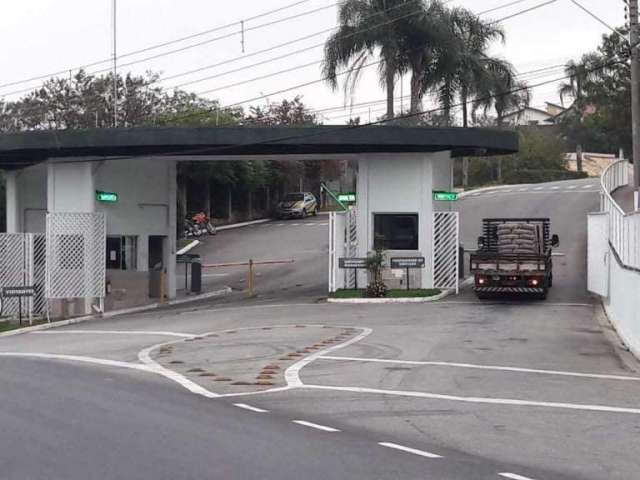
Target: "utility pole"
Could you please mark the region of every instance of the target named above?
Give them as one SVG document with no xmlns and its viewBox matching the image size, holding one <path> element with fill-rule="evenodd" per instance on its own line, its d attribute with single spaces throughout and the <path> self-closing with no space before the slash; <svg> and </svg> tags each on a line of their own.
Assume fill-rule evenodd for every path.
<svg viewBox="0 0 640 480">
<path fill-rule="evenodd" d="M 113 61 L 113 101 L 114 119 L 113 117 L 114 128 L 118 128 L 118 100 L 117 77 L 117 19 L 116 0 L 112 0 L 112 31 L 113 41 L 112 45 Z"/>
<path fill-rule="evenodd" d="M 638 27 L 638 0 L 629 0 L 630 35 L 631 55 L 631 85 L 632 107 L 632 132 L 634 175 L 634 206 L 636 210 L 640 209 L 640 56 L 639 46 L 640 34 Z"/>
</svg>

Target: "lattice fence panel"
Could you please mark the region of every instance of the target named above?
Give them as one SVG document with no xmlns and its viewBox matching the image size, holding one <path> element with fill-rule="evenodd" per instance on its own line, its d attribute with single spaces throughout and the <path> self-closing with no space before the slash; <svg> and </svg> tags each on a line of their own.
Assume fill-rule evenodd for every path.
<svg viewBox="0 0 640 480">
<path fill-rule="evenodd" d="M 44 273 L 45 239 L 44 234 L 14 233 L 1 233 L 0 238 L 0 288 L 9 287 L 34 286 L 35 296 L 31 298 L 25 298 L 21 300 L 17 298 L 7 298 L 3 299 L 2 315 L 7 316 L 18 316 L 21 301 L 23 316 L 42 315 L 45 311 L 44 286 L 45 282 Z"/>
<path fill-rule="evenodd" d="M 98 213 L 51 213 L 47 215 L 46 270 L 46 297 L 52 299 L 104 297 L 105 289 L 106 263 L 105 259 L 106 249 L 106 219 L 104 214 Z"/>
<path fill-rule="evenodd" d="M 459 283 L 458 269 L 459 267 L 459 217 L 458 212 L 434 212 L 433 266 L 432 270 L 433 274 L 433 283 L 435 288 L 450 289 L 455 289 L 458 293 Z"/>
<path fill-rule="evenodd" d="M 353 258 L 357 256 L 358 243 L 357 238 L 357 213 L 356 209 L 352 207 L 346 213 L 346 250 L 345 248 L 347 258 Z M 345 271 L 346 278 L 345 287 L 348 288 L 354 288 L 356 283 L 356 271 L 349 269 Z"/>
</svg>

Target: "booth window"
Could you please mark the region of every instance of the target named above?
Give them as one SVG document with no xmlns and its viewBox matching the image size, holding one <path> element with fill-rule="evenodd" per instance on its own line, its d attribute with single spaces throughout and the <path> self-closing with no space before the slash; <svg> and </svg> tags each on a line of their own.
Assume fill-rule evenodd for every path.
<svg viewBox="0 0 640 480">
<path fill-rule="evenodd" d="M 374 249 L 389 250 L 418 250 L 419 240 L 419 227 L 418 214 L 374 214 Z"/>
<path fill-rule="evenodd" d="M 107 269 L 122 270 L 137 270 L 137 236 L 108 236 L 106 242 L 107 246 L 106 259 L 106 263 Z"/>
</svg>

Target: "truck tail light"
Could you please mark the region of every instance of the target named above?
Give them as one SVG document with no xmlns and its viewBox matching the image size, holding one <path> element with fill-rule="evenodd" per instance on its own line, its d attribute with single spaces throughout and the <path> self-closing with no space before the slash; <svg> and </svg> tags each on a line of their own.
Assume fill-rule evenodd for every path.
<svg viewBox="0 0 640 480">
<path fill-rule="evenodd" d="M 540 286 L 542 283 L 542 279 L 537 277 L 531 277 L 533 278 L 529 278 L 527 283 L 528 283 L 529 286 L 536 287 Z"/>
<path fill-rule="evenodd" d="M 488 282 L 488 278 L 484 276 L 478 276 L 477 280 L 477 284 L 480 285 L 486 285 Z"/>
</svg>

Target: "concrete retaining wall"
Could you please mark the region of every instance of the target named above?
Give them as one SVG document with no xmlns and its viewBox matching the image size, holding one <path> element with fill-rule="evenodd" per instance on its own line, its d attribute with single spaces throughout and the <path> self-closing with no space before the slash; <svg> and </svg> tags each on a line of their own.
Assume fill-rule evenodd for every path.
<svg viewBox="0 0 640 480">
<path fill-rule="evenodd" d="M 640 271 L 624 268 L 621 264 L 614 251 L 610 248 L 609 275 L 609 297 L 602 300 L 609 319 L 626 345 L 636 357 L 640 359 L 640 305 L 639 301 L 640 291 Z"/>
</svg>

